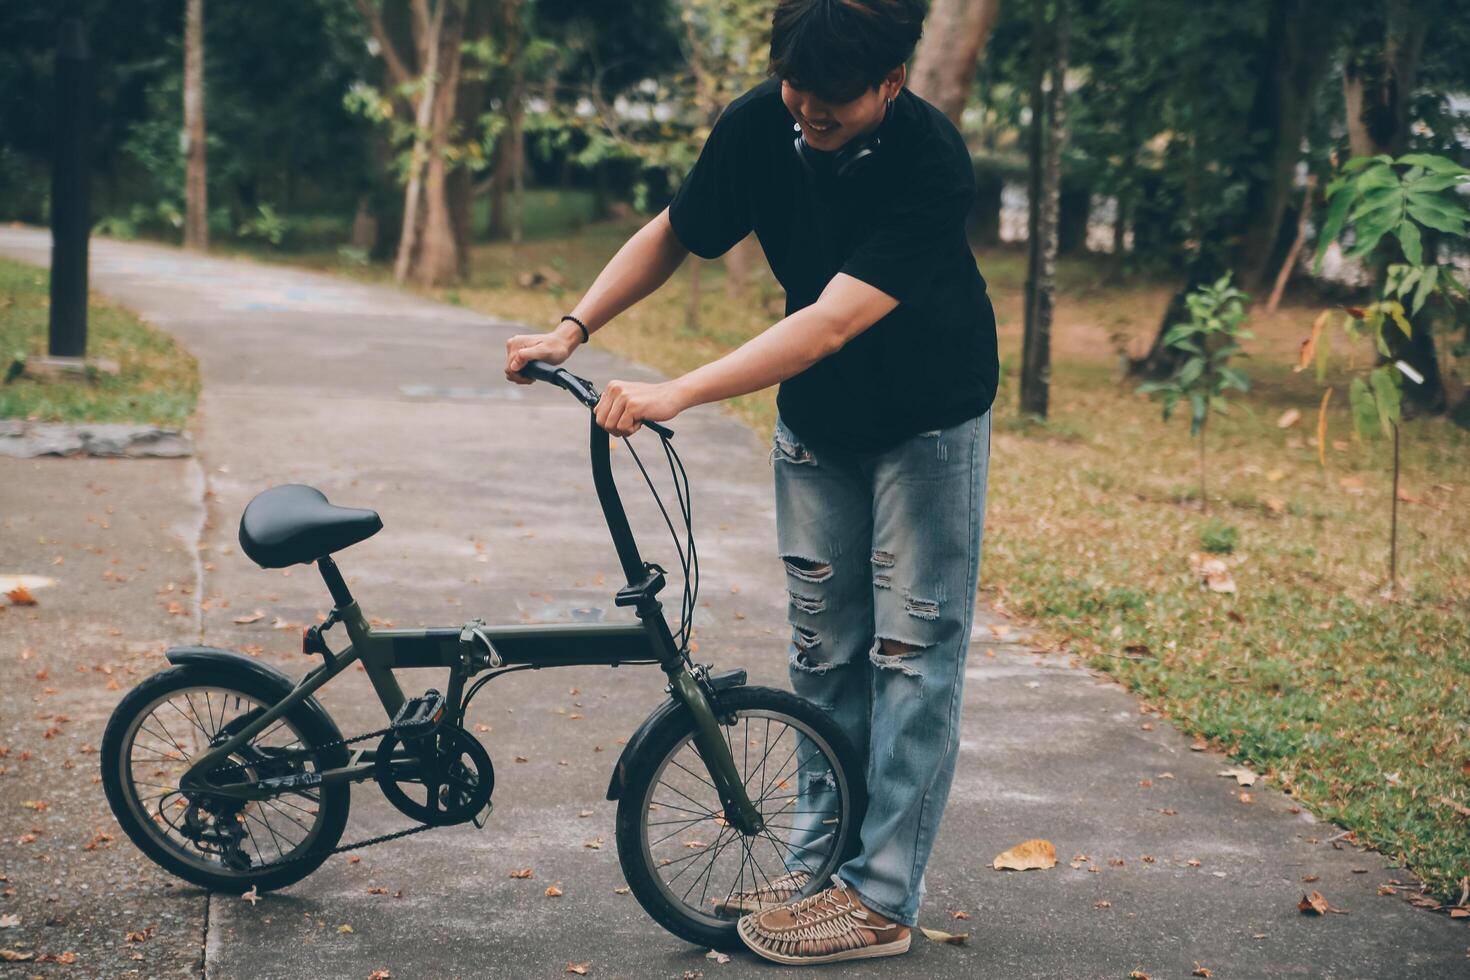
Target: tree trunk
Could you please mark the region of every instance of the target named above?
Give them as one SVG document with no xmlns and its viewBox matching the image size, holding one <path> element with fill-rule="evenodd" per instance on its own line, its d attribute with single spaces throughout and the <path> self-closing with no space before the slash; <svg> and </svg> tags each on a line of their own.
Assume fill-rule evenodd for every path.
<svg viewBox="0 0 1470 980">
<path fill-rule="evenodd" d="M 187 0 L 185 34 L 184 93 L 184 136 L 186 151 L 184 246 L 191 249 L 206 250 L 208 246 L 208 215 L 206 149 L 204 116 L 203 39 L 203 0 Z"/>
<path fill-rule="evenodd" d="M 1312 93 L 1326 66 L 1332 46 L 1323 42 L 1331 9 L 1315 0 L 1291 0 L 1271 4 L 1263 71 L 1250 114 L 1250 131 L 1267 136 L 1255 159 L 1255 169 L 1260 175 L 1249 182 L 1245 208 L 1247 220 L 1236 265 L 1238 284 L 1252 294 L 1263 287 L 1279 253 L 1276 248 L 1285 208 L 1291 195 L 1296 167 L 1302 156 L 1302 139 L 1310 112 Z"/>
<path fill-rule="evenodd" d="M 411 281 L 421 285 L 439 285 L 459 280 L 465 272 L 466 258 L 459 247 L 460 237 L 451 208 L 447 149 L 457 112 L 467 12 L 465 0 L 440 0 L 430 16 L 427 0 L 415 0 L 415 32 L 424 81 L 415 108 L 416 132 L 409 178 L 405 193 L 404 216 L 394 276 L 399 283 Z"/>
<path fill-rule="evenodd" d="M 1031 249 L 1032 267 L 1028 274 L 1032 295 L 1025 327 L 1020 393 L 1022 411 L 1046 418 L 1049 406 L 1050 343 L 1056 256 L 1058 248 L 1058 221 L 1061 153 L 1065 130 L 1065 87 L 1070 27 L 1069 0 L 1056 0 L 1051 44 L 1050 88 L 1042 101 L 1038 71 L 1033 93 L 1037 110 L 1044 109 L 1045 148 L 1040 177 L 1040 206 L 1035 208 L 1036 246 Z M 1041 39 L 1045 35 L 1044 0 L 1035 0 L 1035 37 Z M 1033 153 L 1040 149 L 1041 120 L 1033 113 Z M 1038 44 L 1037 63 L 1043 65 Z"/>
<path fill-rule="evenodd" d="M 933 104 L 958 126 L 962 112 L 968 100 L 977 62 L 999 13 L 1000 0 L 933 0 L 924 24 L 924 30 L 913 59 L 908 85 L 914 92 Z"/>
</svg>

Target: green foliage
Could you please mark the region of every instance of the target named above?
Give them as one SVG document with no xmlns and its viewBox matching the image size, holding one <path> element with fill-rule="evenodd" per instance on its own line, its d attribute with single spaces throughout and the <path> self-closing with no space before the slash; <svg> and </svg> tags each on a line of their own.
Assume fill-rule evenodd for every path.
<svg viewBox="0 0 1470 980">
<path fill-rule="evenodd" d="M 30 378 L 20 370 L 27 357 L 45 355 L 49 328 L 49 280 L 47 271 L 20 263 L 0 259 L 0 359 L 6 370 L 0 389 L 0 418 L 25 418 L 50 421 L 144 422 L 183 427 L 194 410 L 200 388 L 196 361 L 169 336 L 140 321 L 136 315 L 107 302 L 91 301 L 88 310 L 88 356 L 116 360 L 120 369 L 117 375 L 94 372 L 76 378 Z"/>
<path fill-rule="evenodd" d="M 1233 552 L 1238 543 L 1238 532 L 1235 527 L 1219 521 L 1210 521 L 1201 529 L 1200 536 L 1201 546 L 1204 551 L 1216 554 L 1228 554 Z"/>
<path fill-rule="evenodd" d="M 268 242 L 274 246 L 279 246 L 287 234 L 288 228 L 288 220 L 269 204 L 262 204 L 257 207 L 256 213 L 241 223 L 235 232 L 239 237 L 256 239 Z"/>
<path fill-rule="evenodd" d="M 1226 390 L 1249 391 L 1249 380 L 1241 370 L 1230 365 L 1230 360 L 1241 353 L 1240 340 L 1253 337 L 1249 331 L 1241 329 L 1248 296 L 1231 285 L 1229 273 L 1211 285 L 1202 286 L 1185 298 L 1192 319 L 1171 325 L 1165 334 L 1163 343 L 1185 355 L 1174 375 L 1167 380 L 1145 382 L 1137 389 L 1161 400 L 1163 419 L 1167 422 L 1179 401 L 1188 401 L 1191 407 L 1191 435 L 1198 435 L 1204 427 L 1209 409 L 1223 415 L 1228 412 Z"/>
<path fill-rule="evenodd" d="M 1348 395 L 1355 436 L 1361 440 L 1391 434 L 1401 420 L 1402 371 L 1412 371 L 1404 362 L 1395 362 L 1386 332 L 1397 328 L 1406 339 L 1412 335 L 1412 320 L 1435 297 L 1447 306 L 1455 297 L 1470 298 L 1451 266 L 1424 265 L 1423 238 L 1426 230 L 1450 239 L 1465 239 L 1470 228 L 1470 213 L 1460 201 L 1458 188 L 1470 185 L 1470 171 L 1441 156 L 1417 153 L 1394 159 L 1386 155 L 1353 158 L 1326 190 L 1330 208 L 1317 243 L 1317 267 L 1330 243 L 1352 234 L 1355 240 L 1346 255 L 1384 262 L 1398 251 L 1407 262 L 1386 262 L 1380 298 L 1366 305 L 1348 307 L 1340 325 L 1350 343 L 1368 336 L 1384 363 L 1374 366 L 1350 380 Z M 1328 314 L 1323 313 L 1303 354 L 1315 357 L 1319 382 L 1325 381 L 1329 336 L 1322 328 Z M 1319 430 L 1325 433 L 1325 413 L 1320 419 Z"/>
<path fill-rule="evenodd" d="M 1326 248 L 1351 226 L 1355 241 L 1345 255 L 1350 258 L 1368 257 L 1388 237 L 1396 239 L 1411 272 L 1423 266 L 1423 230 L 1430 229 L 1457 238 L 1465 236 L 1470 213 L 1462 203 L 1456 189 L 1470 181 L 1470 172 L 1445 157 L 1426 154 L 1408 154 L 1396 160 L 1387 155 L 1354 158 L 1345 164 L 1340 175 L 1329 184 L 1324 194 L 1330 206 L 1317 243 L 1316 267 L 1319 271 Z M 1415 313 L 1439 284 L 1432 276 L 1421 296 L 1416 288 L 1413 308 Z M 1395 295 L 1424 284 L 1421 272 L 1416 272 Z M 1454 280 L 1447 275 L 1446 285 Z"/>
</svg>

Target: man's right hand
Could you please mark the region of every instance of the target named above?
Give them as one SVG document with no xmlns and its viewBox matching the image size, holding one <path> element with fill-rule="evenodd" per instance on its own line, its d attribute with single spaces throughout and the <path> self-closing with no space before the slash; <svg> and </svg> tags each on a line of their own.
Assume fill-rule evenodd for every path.
<svg viewBox="0 0 1470 980">
<path fill-rule="evenodd" d="M 557 329 L 541 334 L 511 336 L 507 341 L 507 356 L 505 375 L 508 380 L 518 384 L 531 384 L 533 380 L 522 377 L 518 372 L 530 360 L 539 360 L 554 365 L 560 364 L 569 358 L 580 342 L 580 331 L 572 321 L 564 321 Z M 575 337 L 569 337 L 567 331 L 568 327 Z"/>
</svg>

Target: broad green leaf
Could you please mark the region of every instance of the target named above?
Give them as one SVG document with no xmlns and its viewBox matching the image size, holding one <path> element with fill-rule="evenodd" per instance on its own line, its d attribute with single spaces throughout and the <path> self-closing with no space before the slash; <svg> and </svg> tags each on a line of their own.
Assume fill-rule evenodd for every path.
<svg viewBox="0 0 1470 980">
<path fill-rule="evenodd" d="M 1423 254 L 1421 238 L 1418 227 L 1410 221 L 1401 223 L 1396 232 L 1406 257 L 1412 264 L 1417 266 L 1422 263 Z"/>
<path fill-rule="evenodd" d="M 1197 330 L 1194 323 L 1190 322 L 1188 323 L 1182 323 L 1171 325 L 1164 335 L 1163 342 L 1165 346 L 1172 346 L 1180 339 L 1194 334 Z"/>
<path fill-rule="evenodd" d="M 1192 408 L 1191 423 L 1191 435 L 1197 435 L 1203 426 L 1207 410 L 1207 404 L 1204 395 L 1200 393 L 1192 393 L 1190 399 Z"/>
<path fill-rule="evenodd" d="M 1379 242 L 1387 231 L 1387 226 L 1375 229 L 1359 229 L 1358 238 L 1352 249 L 1344 254 L 1349 258 L 1359 258 L 1369 253 Z"/>
<path fill-rule="evenodd" d="M 1437 266 L 1432 266 L 1423 270 L 1412 304 L 1412 313 L 1417 314 L 1428 297 L 1434 290 L 1439 270 Z"/>
<path fill-rule="evenodd" d="M 1378 427 L 1378 412 L 1374 398 L 1366 382 L 1360 376 L 1352 380 L 1349 391 L 1349 398 L 1355 431 L 1360 438 L 1372 438 Z"/>
<path fill-rule="evenodd" d="M 1355 180 L 1355 185 L 1361 194 L 1371 188 L 1378 187 L 1400 187 L 1400 180 L 1398 175 L 1391 167 L 1384 165 L 1367 167 Z"/>
<path fill-rule="evenodd" d="M 1206 362 L 1202 356 L 1196 356 L 1190 358 L 1182 367 L 1178 376 L 1178 382 L 1181 388 L 1188 389 L 1197 381 L 1204 369 Z"/>
<path fill-rule="evenodd" d="M 1465 207 L 1455 200 L 1443 194 L 1409 194 L 1407 204 L 1416 205 L 1424 209 L 1437 212 L 1450 219 L 1465 222 L 1470 221 L 1470 210 Z"/>
<path fill-rule="evenodd" d="M 1237 369 L 1229 367 L 1221 367 L 1220 372 L 1226 383 L 1242 392 L 1248 392 L 1250 387 L 1249 380 L 1243 373 Z"/>
<path fill-rule="evenodd" d="M 1392 157 L 1386 154 L 1379 154 L 1379 155 L 1368 157 L 1355 157 L 1346 162 L 1342 168 L 1343 171 L 1349 173 L 1374 163 L 1391 164 L 1394 162 Z"/>
<path fill-rule="evenodd" d="M 1395 186 L 1391 188 L 1378 188 L 1363 196 L 1358 205 L 1351 213 L 1351 219 L 1356 222 L 1362 220 L 1365 216 L 1386 208 L 1401 208 L 1405 200 L 1405 195 L 1400 187 Z"/>
<path fill-rule="evenodd" d="M 1320 273 L 1323 257 L 1329 245 L 1337 239 L 1346 221 L 1347 215 L 1353 202 L 1352 194 L 1342 192 L 1332 199 L 1328 212 L 1321 231 L 1318 236 L 1314 272 Z"/>
<path fill-rule="evenodd" d="M 1421 278 L 1425 269 L 1417 267 L 1399 267 L 1402 271 L 1393 288 L 1394 294 L 1401 297 L 1411 291 Z"/>
<path fill-rule="evenodd" d="M 1392 435 L 1392 426 L 1398 424 L 1400 417 L 1400 393 L 1396 369 L 1388 367 L 1380 367 L 1371 372 L 1370 381 L 1376 402 L 1381 429 L 1386 436 Z"/>
<path fill-rule="evenodd" d="M 1449 175 L 1462 175 L 1470 173 L 1453 161 L 1445 157 L 1431 154 L 1409 154 L 1400 158 L 1398 163 L 1407 165 L 1420 166 L 1436 174 Z"/>
<path fill-rule="evenodd" d="M 1463 236 L 1465 231 L 1465 225 L 1462 219 L 1449 217 L 1442 212 L 1411 201 L 1407 209 L 1409 216 L 1427 227 L 1458 237 Z"/>
<path fill-rule="evenodd" d="M 1462 176 L 1424 176 L 1406 183 L 1410 194 L 1439 192 L 1458 185 L 1464 181 Z"/>
</svg>

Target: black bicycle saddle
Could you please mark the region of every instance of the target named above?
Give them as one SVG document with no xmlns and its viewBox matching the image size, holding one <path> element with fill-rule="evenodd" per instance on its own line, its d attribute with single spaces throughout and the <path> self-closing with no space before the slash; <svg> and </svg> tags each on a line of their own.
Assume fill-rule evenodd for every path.
<svg viewBox="0 0 1470 980">
<path fill-rule="evenodd" d="M 263 568 L 278 568 L 300 563 L 308 563 L 367 539 L 383 528 L 382 521 L 374 510 L 332 506 L 321 491 L 308 485 L 286 484 L 260 492 L 247 506 L 240 521 L 239 540 L 243 553 Z"/>
</svg>

